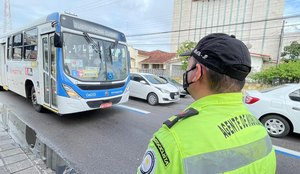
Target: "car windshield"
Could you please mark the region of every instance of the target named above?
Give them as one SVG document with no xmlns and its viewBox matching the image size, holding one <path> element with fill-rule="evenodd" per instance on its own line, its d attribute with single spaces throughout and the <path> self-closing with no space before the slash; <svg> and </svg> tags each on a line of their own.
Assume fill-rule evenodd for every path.
<svg viewBox="0 0 300 174">
<path fill-rule="evenodd" d="M 266 89 L 262 90 L 259 91 L 262 93 L 267 93 L 278 89 L 288 86 L 286 85 L 282 85 L 278 86 Z"/>
<path fill-rule="evenodd" d="M 169 78 L 169 80 L 173 83 L 177 85 L 182 85 L 173 79 Z"/>
<path fill-rule="evenodd" d="M 163 79 L 162 79 L 159 77 L 155 75 L 152 75 L 148 74 L 143 76 L 151 83 L 154 84 L 167 84 L 167 82 Z"/>
<path fill-rule="evenodd" d="M 88 40 L 82 35 L 73 34 L 69 33 L 64 33 L 63 36 L 64 41 L 63 44 L 63 53 L 64 71 L 70 76 L 76 79 L 83 81 L 106 81 L 123 80 L 127 77 L 128 73 L 127 51 L 127 47 L 123 45 L 114 43 L 114 42 L 105 41 L 93 38 L 93 43 Z"/>
</svg>

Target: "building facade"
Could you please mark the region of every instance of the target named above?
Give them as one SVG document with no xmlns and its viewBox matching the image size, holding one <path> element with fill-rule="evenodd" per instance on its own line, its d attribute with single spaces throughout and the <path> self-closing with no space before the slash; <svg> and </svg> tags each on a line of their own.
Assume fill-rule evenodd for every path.
<svg viewBox="0 0 300 174">
<path fill-rule="evenodd" d="M 134 48 L 130 46 L 128 46 L 128 48 L 130 55 L 130 64 L 131 66 L 130 71 L 133 72 L 138 72 L 139 69 L 142 69 L 142 65 L 141 62 L 146 59 L 150 57 L 146 55 L 139 54 L 139 50 Z"/>
<path fill-rule="evenodd" d="M 284 4 L 284 0 L 174 0 L 173 23 L 173 31 L 179 31 L 177 32 L 173 32 L 171 40 L 172 44 L 171 52 L 176 52 L 181 43 L 187 40 L 198 42 L 203 37 L 208 34 L 219 32 L 226 33 L 230 35 L 234 35 L 248 46 L 250 52 L 258 54 L 269 55 L 272 60 L 276 60 L 279 55 L 280 57 L 279 46 L 280 38 L 282 38 L 281 31 L 283 23 Z"/>
<path fill-rule="evenodd" d="M 131 60 L 131 66 L 130 71 L 133 72 L 141 72 L 152 73 L 152 74 L 168 76 L 172 77 L 176 79 L 181 79 L 184 72 L 185 71 L 181 69 L 182 63 L 180 59 L 176 54 L 177 53 L 170 53 L 159 50 L 150 51 L 146 51 L 140 50 L 130 47 L 128 47 L 129 49 Z"/>
</svg>

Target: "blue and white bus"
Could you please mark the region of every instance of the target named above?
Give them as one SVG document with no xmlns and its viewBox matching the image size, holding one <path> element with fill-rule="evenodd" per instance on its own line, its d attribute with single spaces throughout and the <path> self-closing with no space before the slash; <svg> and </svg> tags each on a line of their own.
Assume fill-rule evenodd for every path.
<svg viewBox="0 0 300 174">
<path fill-rule="evenodd" d="M 113 29 L 88 21 L 84 20 L 68 14 L 53 13 L 41 19 L 35 23 L 25 28 L 10 33 L 0 37 L 0 88 L 12 91 L 31 100 L 35 110 L 40 112 L 45 108 L 50 110 L 59 114 L 67 114 L 109 107 L 115 104 L 127 102 L 130 94 L 128 89 L 130 56 L 126 44 L 126 39 L 124 34 Z"/>
</svg>

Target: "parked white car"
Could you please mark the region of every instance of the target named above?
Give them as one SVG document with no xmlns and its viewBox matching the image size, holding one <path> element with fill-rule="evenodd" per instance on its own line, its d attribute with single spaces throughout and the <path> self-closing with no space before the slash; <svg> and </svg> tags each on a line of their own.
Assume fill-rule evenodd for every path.
<svg viewBox="0 0 300 174">
<path fill-rule="evenodd" d="M 178 88 L 180 96 L 180 97 L 184 97 L 189 94 L 184 90 L 183 85 L 179 83 L 173 79 L 169 77 L 165 76 L 158 76 L 161 78 L 165 80 L 169 83 Z"/>
<path fill-rule="evenodd" d="M 159 103 L 169 103 L 179 101 L 179 93 L 178 89 L 174 86 L 168 83 L 164 80 L 155 75 L 147 73 L 131 73 L 130 77 L 131 79 L 129 85 L 130 94 L 128 94 L 132 97 L 135 97 L 147 100 L 150 105 L 155 105 Z"/>
<path fill-rule="evenodd" d="M 300 84 L 287 84 L 260 91 L 253 90 L 245 92 L 244 102 L 252 114 L 258 118 L 266 128 L 270 136 L 277 137 L 282 137 L 286 136 L 290 132 L 300 133 Z"/>
</svg>

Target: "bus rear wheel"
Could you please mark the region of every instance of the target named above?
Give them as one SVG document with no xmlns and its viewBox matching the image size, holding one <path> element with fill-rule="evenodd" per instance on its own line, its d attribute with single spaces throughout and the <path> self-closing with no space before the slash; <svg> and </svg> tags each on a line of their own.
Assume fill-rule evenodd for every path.
<svg viewBox="0 0 300 174">
<path fill-rule="evenodd" d="M 31 101 L 34 108 L 37 112 L 43 112 L 43 108 L 42 105 L 38 104 L 37 101 L 36 92 L 34 86 L 32 86 L 31 91 Z"/>
</svg>

